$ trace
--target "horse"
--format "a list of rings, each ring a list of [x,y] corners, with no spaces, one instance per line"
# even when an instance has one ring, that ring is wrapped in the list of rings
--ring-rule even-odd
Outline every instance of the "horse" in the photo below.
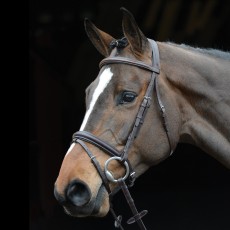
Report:
[[[54,188],[54,195],[67,214],[76,217],[85,217],[89,216],[104,217],[110,210],[115,219],[115,226],[124,229],[121,223],[121,216],[117,216],[112,207],[112,196],[121,189],[133,213],[133,217],[128,220],[129,224],[137,222],[141,230],[146,228],[141,218],[148,212],[145,210],[138,212],[128,188],[134,185],[135,179],[147,171],[151,167],[158,164],[171,156],[179,143],[188,143],[196,146],[221,163],[225,167],[230,168],[230,53],[218,50],[197,48],[182,44],[155,41],[146,37],[137,24],[133,15],[126,9],[122,7],[122,28],[124,37],[117,39],[96,27],[89,19],[85,19],[84,26],[89,39],[98,51],[105,57],[100,63],[100,70],[98,76],[86,89],[86,112],[80,130],[73,134],[72,142],[63,160]]]

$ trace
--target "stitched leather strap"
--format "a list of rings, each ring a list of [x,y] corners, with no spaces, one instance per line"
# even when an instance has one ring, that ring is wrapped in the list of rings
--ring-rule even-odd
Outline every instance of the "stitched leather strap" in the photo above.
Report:
[[[78,138],[75,142],[80,144],[82,147],[86,152],[90,158],[92,162],[97,170],[100,176],[105,187],[108,192],[109,195],[111,192],[109,185],[108,179],[107,178],[101,168],[99,163],[96,159],[96,157],[95,157],[84,143],[84,142],[79,139]]]
[[[104,59],[100,62],[99,66],[101,69],[104,65],[109,64],[125,64],[132,65],[137,67],[142,68],[149,71],[154,72],[158,74],[159,74],[159,69],[155,67],[148,65],[142,62],[137,60],[133,60],[128,58],[122,57],[109,57]]]
[[[92,144],[96,146],[104,151],[111,156],[119,156],[122,154],[119,151],[109,144],[103,141],[97,137],[90,133],[86,131],[79,131],[73,134],[73,141],[80,139],[87,142]]]

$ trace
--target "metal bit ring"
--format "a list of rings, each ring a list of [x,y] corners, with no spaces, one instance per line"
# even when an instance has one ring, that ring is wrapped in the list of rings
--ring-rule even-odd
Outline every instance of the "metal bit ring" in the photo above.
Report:
[[[118,179],[115,179],[112,174],[108,169],[108,166],[111,161],[114,160],[122,161],[122,158],[117,156],[113,157],[112,157],[108,159],[105,163],[105,169],[104,167],[105,173],[105,174],[108,180],[111,182],[117,183],[118,181]],[[128,177],[129,173],[130,169],[129,171],[129,166],[127,162],[125,160],[123,163],[125,167],[126,171],[126,173],[124,177],[121,179],[125,180]]]

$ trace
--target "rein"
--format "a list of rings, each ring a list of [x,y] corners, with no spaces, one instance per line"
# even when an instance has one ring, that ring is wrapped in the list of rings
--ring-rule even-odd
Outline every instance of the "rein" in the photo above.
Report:
[[[104,59],[100,62],[99,66],[101,69],[104,65],[111,64],[125,64],[135,66],[146,70],[152,72],[151,79],[142,102],[139,108],[134,124],[132,131],[130,133],[125,146],[121,152],[116,149],[112,146],[90,133],[86,131],[79,131],[73,134],[73,141],[71,142],[79,143],[88,155],[98,172],[107,191],[109,195],[110,201],[110,211],[113,216],[115,220],[115,227],[122,230],[124,229],[121,224],[122,216],[116,216],[116,215],[112,207],[112,203],[111,201],[113,196],[117,191],[121,189],[129,205],[133,215],[127,222],[129,224],[135,223],[136,221],[141,230],[147,230],[141,218],[149,212],[146,210],[139,212],[137,210],[133,200],[129,192],[128,187],[133,186],[135,179],[135,173],[128,159],[128,153],[131,146],[133,142],[137,136],[140,128],[144,121],[147,110],[150,106],[151,102],[151,96],[154,88],[155,89],[157,98],[158,104],[160,108],[162,118],[163,126],[165,130],[170,148],[170,156],[173,152],[172,145],[171,141],[169,137],[169,130],[167,125],[166,120],[165,108],[161,100],[158,87],[157,77],[160,72],[160,65],[159,52],[157,44],[154,40],[149,39],[152,49],[152,66],[148,65],[143,62],[123,57],[109,57]],[[99,163],[94,155],[90,151],[84,142],[90,143],[96,146],[111,156],[105,163],[104,172],[101,168]],[[109,163],[114,160],[119,161],[125,168],[125,175],[121,178],[115,179],[112,174],[108,169]],[[109,186],[109,182],[117,183],[119,187],[112,192],[111,191]],[[129,186],[125,185],[127,180],[128,185]]]

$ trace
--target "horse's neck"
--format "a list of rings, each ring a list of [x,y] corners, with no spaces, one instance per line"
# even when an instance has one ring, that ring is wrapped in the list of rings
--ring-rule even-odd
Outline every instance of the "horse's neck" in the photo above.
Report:
[[[162,70],[165,74],[162,80],[165,81],[165,87],[162,85],[165,91],[165,95],[169,95],[169,97],[165,98],[169,103],[173,96],[178,113],[176,114],[180,117],[179,126],[179,141],[194,144],[212,156],[225,165],[230,168],[230,73],[229,69],[230,61],[212,57],[201,53],[183,49],[172,45],[165,45],[160,52],[162,53],[161,58]],[[175,114],[171,114],[172,117],[177,115]]]

